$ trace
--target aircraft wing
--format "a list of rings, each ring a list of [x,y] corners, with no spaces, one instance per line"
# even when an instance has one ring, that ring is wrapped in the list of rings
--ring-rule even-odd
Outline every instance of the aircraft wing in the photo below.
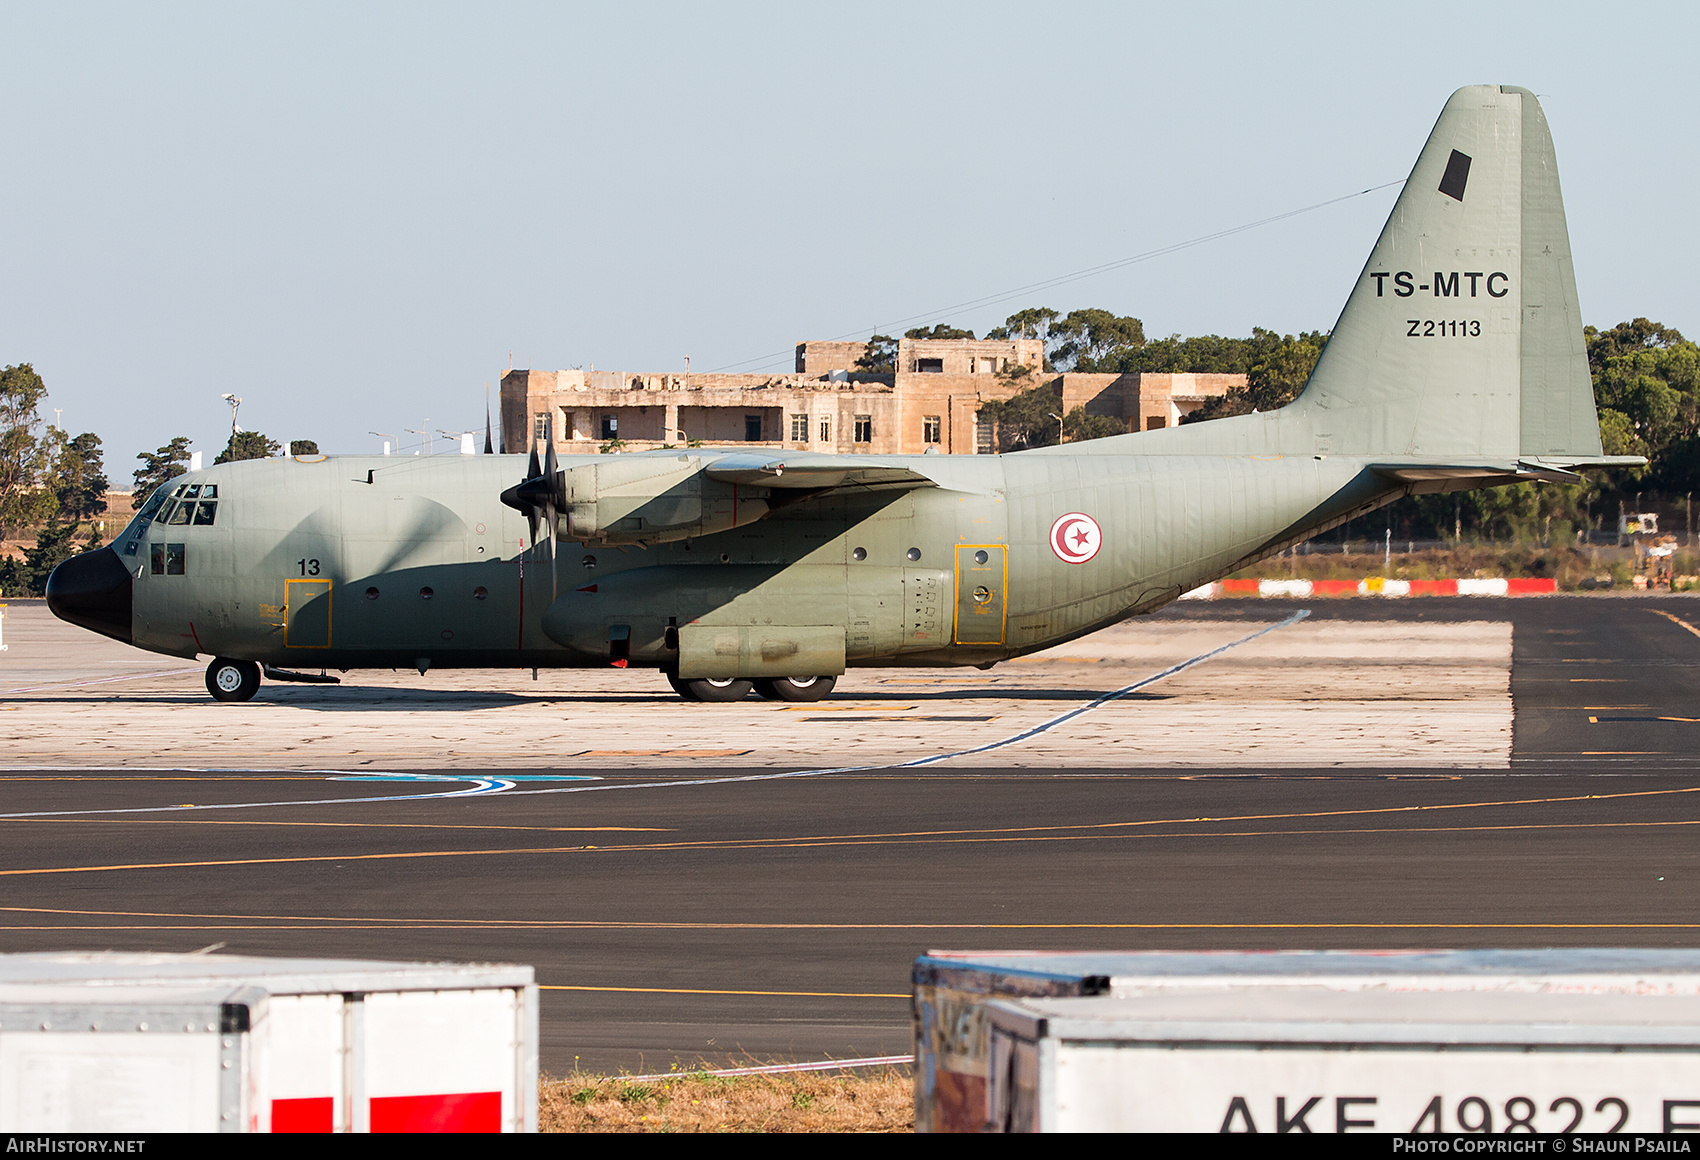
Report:
[[[736,453],[712,460],[703,468],[706,477],[722,482],[775,489],[828,490],[850,487],[863,487],[901,490],[937,486],[934,480],[909,468],[874,457],[827,455],[806,452],[790,456]]]

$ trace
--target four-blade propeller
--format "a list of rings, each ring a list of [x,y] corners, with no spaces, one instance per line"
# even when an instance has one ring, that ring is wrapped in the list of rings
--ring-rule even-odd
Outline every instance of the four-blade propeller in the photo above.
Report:
[[[541,466],[535,445],[531,448],[526,479],[519,484],[504,491],[500,498],[504,504],[527,515],[531,544],[535,546],[539,543],[540,526],[546,529],[551,569],[552,600],[558,594],[556,533],[560,511],[564,505],[563,480],[559,471],[551,430],[546,437],[545,453]]]

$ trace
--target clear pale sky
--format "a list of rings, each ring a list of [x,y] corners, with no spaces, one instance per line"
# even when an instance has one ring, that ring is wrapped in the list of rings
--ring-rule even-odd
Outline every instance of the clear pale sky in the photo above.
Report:
[[[983,332],[1022,305],[1097,306],[1143,318],[1148,336],[1330,328],[1398,191],[1390,189],[1067,285],[972,309],[946,308],[1404,178],[1447,96],[1464,83],[1514,83],[1540,93],[1556,142],[1585,317],[1600,326],[1643,315],[1700,335],[1700,234],[1692,212],[1700,135],[1700,6],[1477,3],[1377,4],[176,4],[0,3],[0,363],[33,362],[69,430],[99,433],[115,485],[127,486],[136,452],[186,434],[212,458],[229,432],[224,391],[243,396],[242,425],[276,437],[316,438],[328,452],[376,452],[375,430],[483,428],[484,394],[508,365],[648,370],[789,369],[793,343],[944,320]]]

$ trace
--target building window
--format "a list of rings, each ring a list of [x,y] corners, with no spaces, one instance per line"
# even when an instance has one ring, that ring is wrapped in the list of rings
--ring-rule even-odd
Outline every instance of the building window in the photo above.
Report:
[[[761,441],[763,436],[762,427],[762,416],[746,414],[744,418],[745,430],[745,440],[753,442]]]
[[[993,454],[995,450],[994,443],[994,420],[984,411],[976,412],[975,454]]]
[[[872,441],[873,435],[872,415],[855,415],[854,420],[854,443],[868,443]]]
[[[1153,430],[1165,428],[1167,425],[1167,416],[1151,416],[1147,418],[1147,430]]]
[[[943,358],[922,358],[916,360],[916,371],[922,373],[943,373]]]
[[[607,440],[618,438],[618,415],[602,415],[600,422],[600,439]]]
[[[927,444],[937,444],[941,442],[942,430],[941,416],[923,416],[923,442]]]
[[[832,424],[830,417],[824,417],[820,419],[819,428],[819,441],[823,443],[830,443],[832,440],[831,430]]]
[[[808,416],[803,414],[792,414],[790,424],[790,439],[794,442],[808,442]]]
[[[539,413],[534,416],[534,425],[533,442],[539,444],[547,443],[550,427],[549,415],[543,413]]]

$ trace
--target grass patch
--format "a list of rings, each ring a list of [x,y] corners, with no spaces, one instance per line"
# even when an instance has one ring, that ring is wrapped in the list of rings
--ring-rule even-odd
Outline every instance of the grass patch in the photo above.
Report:
[[[560,1078],[545,1077],[540,1084],[539,1129],[545,1132],[906,1132],[914,1130],[913,1085],[909,1068],[895,1067],[838,1073],[814,1072],[735,1077],[710,1076],[701,1071],[683,1072],[663,1080],[634,1083],[626,1076],[576,1072]]]

